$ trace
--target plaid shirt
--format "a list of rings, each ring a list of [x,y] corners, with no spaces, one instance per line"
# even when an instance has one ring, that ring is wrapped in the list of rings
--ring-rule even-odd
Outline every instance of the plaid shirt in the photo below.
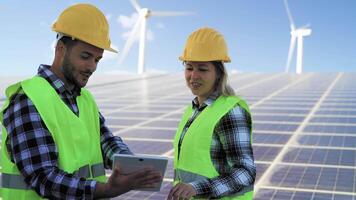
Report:
[[[220,175],[217,177],[210,179],[205,179],[189,183],[197,192],[197,197],[210,198],[219,198],[239,192],[245,187],[252,185],[255,181],[256,171],[250,137],[251,123],[251,117],[244,109],[237,105],[232,109],[215,126],[210,150],[212,163],[215,168]],[[214,93],[208,97],[200,107],[199,105],[197,97],[192,101],[193,107],[193,114],[187,122],[183,130],[180,140],[180,144],[188,128],[201,112],[208,106],[214,103],[218,96],[216,93]]]
[[[54,199],[92,199],[96,183],[94,180],[87,180],[68,173],[58,168],[58,151],[55,143],[48,129],[41,118],[32,101],[20,89],[11,99],[10,104],[4,112],[3,124],[9,134],[6,143],[7,149],[13,162],[14,162],[25,179],[25,182],[34,190],[43,197]],[[112,155],[115,153],[132,154],[128,147],[123,142],[120,137],[114,136],[106,126],[104,117],[99,112],[100,120],[100,138],[102,154],[106,168],[111,168],[112,162]],[[76,101],[76,97],[80,95],[80,88],[74,88],[71,92],[67,89],[62,81],[50,70],[50,66],[44,65],[39,66],[38,75],[44,78],[49,82],[69,108],[78,116],[79,112]]]

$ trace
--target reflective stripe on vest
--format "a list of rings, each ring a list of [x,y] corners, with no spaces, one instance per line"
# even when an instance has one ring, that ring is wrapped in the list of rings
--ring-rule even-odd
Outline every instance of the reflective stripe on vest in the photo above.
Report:
[[[24,181],[24,177],[21,175],[12,174],[2,173],[1,180],[1,186],[2,188],[21,189],[25,190],[29,189],[29,187]],[[87,165],[82,167],[77,171],[73,174],[79,177],[88,178],[94,178],[100,176],[105,175],[105,169],[103,163],[99,163],[94,165],[93,164],[90,168],[89,165]]]

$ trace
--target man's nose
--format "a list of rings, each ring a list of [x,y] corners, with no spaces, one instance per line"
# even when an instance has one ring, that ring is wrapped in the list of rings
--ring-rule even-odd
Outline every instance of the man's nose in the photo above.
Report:
[[[95,61],[96,60],[92,61],[87,65],[87,70],[91,72],[92,74],[95,70],[96,72],[97,64],[99,63],[95,62]]]

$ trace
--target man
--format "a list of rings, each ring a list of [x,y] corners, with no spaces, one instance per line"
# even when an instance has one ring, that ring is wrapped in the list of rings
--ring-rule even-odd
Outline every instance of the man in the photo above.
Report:
[[[133,189],[151,187],[162,179],[162,175],[150,168],[126,175],[121,174],[118,167],[114,169],[110,177],[106,180],[104,167],[108,169],[112,167],[112,157],[114,153],[133,154],[120,138],[113,136],[106,126],[104,118],[100,113],[94,100],[89,91],[83,88],[94,71],[103,54],[104,49],[115,52],[110,46],[108,22],[102,12],[92,5],[86,4],[76,4],[64,10],[52,27],[57,34],[57,44],[55,48],[55,56],[52,66],[40,65],[37,76],[27,80],[22,81],[7,88],[6,93],[7,99],[0,113],[0,119],[3,125],[2,136],[2,157],[1,166],[2,180],[1,195],[3,199],[38,199],[42,198],[57,199],[81,199],[108,198],[117,196]]]

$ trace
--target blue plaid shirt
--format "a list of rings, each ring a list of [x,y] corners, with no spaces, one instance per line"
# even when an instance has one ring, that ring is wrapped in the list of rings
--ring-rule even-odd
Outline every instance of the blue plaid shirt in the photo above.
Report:
[[[206,198],[219,198],[236,193],[242,190],[246,187],[253,185],[255,180],[256,172],[256,167],[254,161],[253,153],[250,136],[251,124],[251,116],[242,108],[237,104],[233,109],[228,112],[215,126],[210,150],[212,163],[219,174],[219,176],[211,179],[205,179],[196,181],[189,183],[197,192],[197,197]],[[205,100],[203,104],[199,106],[197,97],[192,101],[193,107],[193,114],[187,122],[183,130],[180,140],[181,143],[189,127],[201,112],[208,106],[214,103],[218,96],[215,92]]]
[[[8,137],[6,141],[6,146],[12,160],[16,165],[23,176],[26,183],[41,196],[51,199],[92,199],[96,183],[94,180],[87,180],[66,172],[58,168],[58,151],[55,143],[49,131],[35,107],[30,99],[20,90],[11,98],[9,107],[4,111],[3,124],[8,133]],[[100,138],[102,154],[106,168],[111,168],[112,162],[112,155],[115,153],[132,154],[127,145],[123,143],[120,137],[114,136],[106,126],[104,117],[99,112],[100,120]],[[76,101],[76,97],[80,95],[80,88],[75,88],[71,91],[67,89],[62,81],[50,70],[50,66],[44,65],[40,65],[38,75],[44,78],[49,82],[69,108],[78,116],[79,112]]]

